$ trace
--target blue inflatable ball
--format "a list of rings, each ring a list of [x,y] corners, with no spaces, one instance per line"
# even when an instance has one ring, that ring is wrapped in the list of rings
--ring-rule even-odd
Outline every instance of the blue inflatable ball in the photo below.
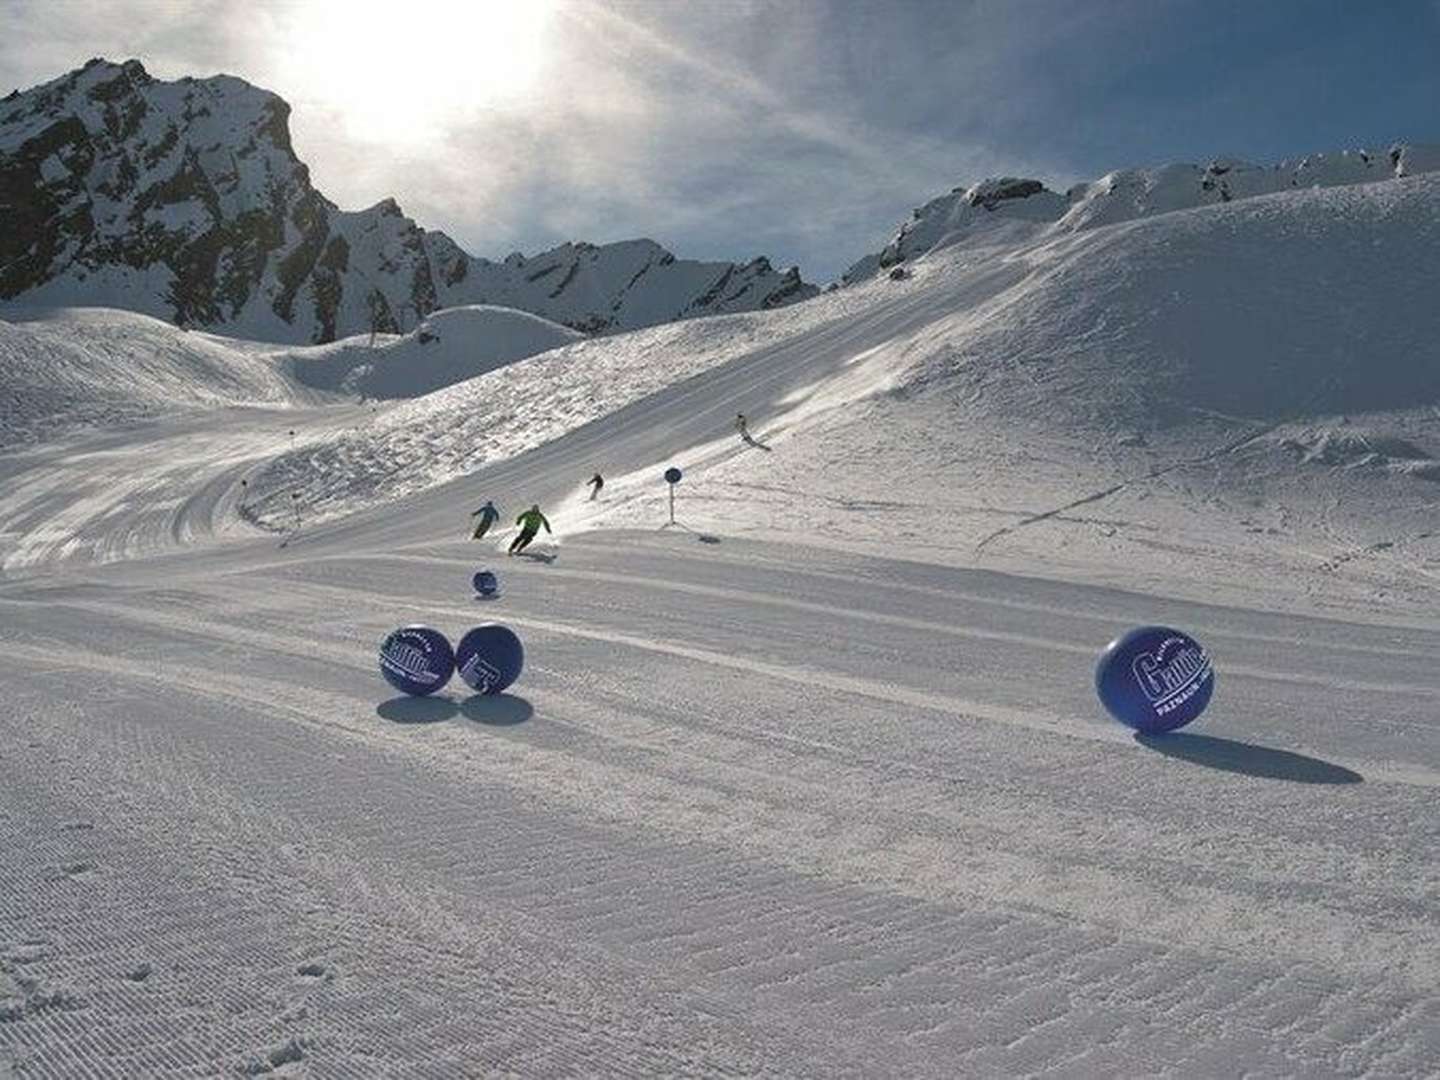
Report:
[[[455,657],[447,638],[434,629],[417,624],[393,630],[381,645],[379,659],[381,674],[392,687],[408,695],[423,696],[436,692],[446,685],[455,670]]]
[[[460,639],[456,651],[456,666],[462,680],[475,690],[483,694],[498,694],[514,683],[521,673],[524,661],[524,649],[518,636],[506,626],[495,623],[486,623],[471,629]]]
[[[475,574],[472,581],[475,592],[483,596],[494,596],[498,590],[498,580],[495,573],[489,570],[482,570]]]
[[[1161,626],[1147,626],[1134,629],[1111,642],[1100,656],[1095,673],[1096,691],[1108,711],[1120,722],[1144,734],[1160,734],[1178,729],[1196,719],[1208,705],[1214,690],[1215,678],[1210,658],[1198,642],[1184,632]]]
[[[677,467],[672,466],[665,471],[664,477],[667,482],[672,485],[679,483],[683,475],[681,470]]]

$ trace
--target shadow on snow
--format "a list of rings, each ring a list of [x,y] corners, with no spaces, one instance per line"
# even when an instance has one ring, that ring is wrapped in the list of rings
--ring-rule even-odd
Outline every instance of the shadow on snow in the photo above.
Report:
[[[511,726],[523,723],[533,715],[533,706],[525,698],[506,693],[492,695],[475,694],[460,703],[459,712],[469,720],[489,726]]]
[[[375,711],[382,718],[399,724],[423,724],[444,721],[463,715],[466,719],[488,726],[512,726],[526,722],[534,713],[533,706],[524,698],[510,694],[486,695],[477,694],[459,702],[449,697],[421,697],[399,696],[381,703]]]
[[[1182,732],[1163,735],[1136,734],[1135,741],[1161,754],[1224,771],[1264,778],[1311,784],[1351,784],[1363,782],[1363,775],[1345,767],[1297,753],[1224,738]]]
[[[376,711],[379,716],[396,723],[413,724],[431,723],[453,718],[459,711],[458,704],[448,697],[424,697],[398,696],[380,704]]]

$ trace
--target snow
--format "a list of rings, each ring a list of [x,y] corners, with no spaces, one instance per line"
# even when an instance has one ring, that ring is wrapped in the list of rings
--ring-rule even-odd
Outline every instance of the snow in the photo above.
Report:
[[[294,491],[317,518],[335,517],[444,483],[572,432],[589,450],[569,482],[551,492],[566,527],[635,526],[662,516],[664,492],[653,480],[671,457],[687,471],[688,519],[697,530],[785,537],[868,552],[898,543],[932,561],[1025,568],[1038,559],[1089,579],[1211,596],[1237,556],[1254,568],[1227,596],[1238,602],[1261,587],[1269,604],[1306,610],[1429,610],[1439,547],[1431,520],[1440,455],[1431,403],[1440,401],[1440,313],[1429,301],[1440,177],[1425,176],[1382,184],[1290,192],[1056,236],[1028,234],[993,247],[941,246],[904,282],[874,280],[777,313],[700,321],[561,348],[376,415],[376,422],[310,452],[279,458],[256,476],[260,516],[282,525]],[[1283,446],[1292,431],[1353,426],[1411,444],[1414,456],[1327,472]],[[743,410],[764,440],[797,445],[765,462],[763,481],[732,433],[733,416]],[[602,510],[585,503],[582,482],[597,468],[607,476],[607,502]],[[1340,556],[1350,565],[1341,582],[1314,572]]]
[[[111,426],[223,405],[262,405],[288,407],[343,400],[419,397],[520,359],[584,339],[581,334],[526,313],[484,305],[438,311],[408,334],[350,338],[326,346],[288,347],[187,331],[146,315],[114,309],[69,308],[12,309],[13,322],[0,321],[0,363],[15,389],[0,405],[0,446],[47,441],[85,429]]]
[[[58,182],[69,177],[70,171],[58,155],[52,154],[41,163],[40,169],[42,177],[48,182]]]
[[[366,553],[356,546],[256,551],[241,564],[209,556],[5,587],[8,710],[4,717],[5,967],[26,984],[0,1042],[39,1075],[103,1063],[115,1072],[228,1071],[292,1045],[317,1072],[863,1073],[1210,1073],[1241,1061],[1254,1072],[1424,1074],[1437,1053],[1434,796],[1440,762],[1433,726],[1435,631],[1363,627],[729,539],[707,548],[682,535],[599,533],[565,545],[557,563],[504,564],[505,599],[478,612],[465,587],[475,550],[458,542]],[[1101,720],[1088,688],[1091,643],[1151,615],[1193,628],[1222,661],[1221,696],[1197,731],[1148,749]],[[454,634],[481,618],[500,617],[524,635],[531,664],[513,696],[391,700],[370,655],[385,629],[418,615]]]
[[[307,385],[374,398],[406,398],[422,396],[530,356],[584,339],[582,334],[529,313],[488,305],[474,305],[440,310],[405,335],[380,335],[373,346],[368,336],[350,338],[334,344],[276,352],[288,358],[297,379]]]
[[[557,330],[496,308],[440,312],[420,333],[297,350],[178,331],[142,317],[80,311],[4,326],[6,389],[33,403],[33,445],[0,456],[0,1069],[35,1076],[261,1073],[328,1075],[1431,1075],[1440,1056],[1437,611],[1440,322],[1433,305],[1440,176],[1285,191],[1063,231],[1020,217],[976,235],[964,210],[906,268],[778,311],[701,319],[548,348],[419,398],[338,401],[300,379],[396,390],[492,362],[464,340],[500,326],[543,347]],[[1218,693],[1204,718],[1178,735],[1142,742],[1106,718],[1091,689],[1094,657],[1116,633],[1144,621],[1184,627],[1214,655]],[[375,669],[376,646],[391,627],[425,621],[452,636],[494,618],[523,635],[528,667],[509,695],[396,700]],[[557,529],[530,559],[500,555],[510,533],[468,542],[468,512],[491,497],[506,516],[538,500]],[[75,396],[93,416],[144,414],[146,423],[79,433],[52,386],[106,364]],[[475,600],[468,581],[484,565],[500,572],[501,599]],[[660,472],[683,466],[672,529]],[[769,453],[735,437],[740,411]],[[582,484],[598,468],[608,482],[592,504]],[[49,384],[38,357],[68,356]]]
[[[1317,154],[1267,167],[1220,157],[1206,166],[1183,163],[1115,171],[1091,183],[1077,185],[1063,196],[1047,190],[1039,181],[1007,177],[987,180],[967,188],[957,188],[915,210],[911,220],[903,224],[890,244],[881,252],[858,260],[842,277],[847,284],[866,280],[888,267],[921,256],[946,244],[985,245],[999,233],[1011,243],[1039,232],[1057,235],[1158,215],[1310,187],[1330,187],[1373,183],[1440,170],[1440,145],[1398,143],[1385,152],[1359,150]]]
[[[629,431],[635,426],[620,411],[661,392],[682,401],[696,397],[685,380],[731,362],[749,342],[764,356],[779,342],[801,351],[816,328],[843,317],[859,298],[837,296],[768,315],[735,315],[652,327],[616,338],[585,340],[531,357],[410,402],[377,410],[373,421],[305,453],[280,455],[257,471],[253,487],[258,518],[277,528],[287,519],[296,493],[316,521],[330,518],[456,479],[488,462],[504,460],[600,420]],[[596,449],[577,486],[597,469],[607,474],[627,458],[594,438]],[[668,416],[637,433],[662,444],[672,433]],[[729,423],[706,412],[716,429]]]
[[[271,364],[142,314],[109,309],[59,309],[9,312],[16,321],[0,321],[0,370],[4,370],[6,392],[0,400],[0,446],[36,442],[81,427],[108,426],[150,418],[166,412],[228,404],[288,404],[305,396]]]

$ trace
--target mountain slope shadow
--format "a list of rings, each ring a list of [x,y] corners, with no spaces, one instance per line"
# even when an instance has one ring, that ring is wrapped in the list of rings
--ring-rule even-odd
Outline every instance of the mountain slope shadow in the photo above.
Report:
[[[476,694],[464,700],[460,705],[460,711],[466,719],[490,726],[511,726],[523,723],[533,715],[534,709],[528,700],[515,695],[503,693],[494,695]]]
[[[379,716],[392,722],[412,724],[436,722],[453,718],[460,709],[451,698],[397,696],[380,704],[375,711]]]
[[[1150,749],[1169,757],[1177,758],[1223,771],[1240,773],[1261,778],[1312,784],[1350,784],[1363,782],[1363,775],[1345,767],[1297,753],[1219,737],[1185,733],[1171,733],[1164,735],[1135,735],[1136,741]]]

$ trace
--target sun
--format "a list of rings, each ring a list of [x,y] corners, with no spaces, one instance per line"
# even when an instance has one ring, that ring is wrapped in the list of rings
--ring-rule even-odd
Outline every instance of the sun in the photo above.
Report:
[[[297,97],[337,112],[351,137],[376,143],[413,145],[443,138],[446,131],[479,108],[516,105],[533,95],[546,57],[547,32],[556,8],[555,0],[312,0],[294,9],[288,30],[287,83]]]

